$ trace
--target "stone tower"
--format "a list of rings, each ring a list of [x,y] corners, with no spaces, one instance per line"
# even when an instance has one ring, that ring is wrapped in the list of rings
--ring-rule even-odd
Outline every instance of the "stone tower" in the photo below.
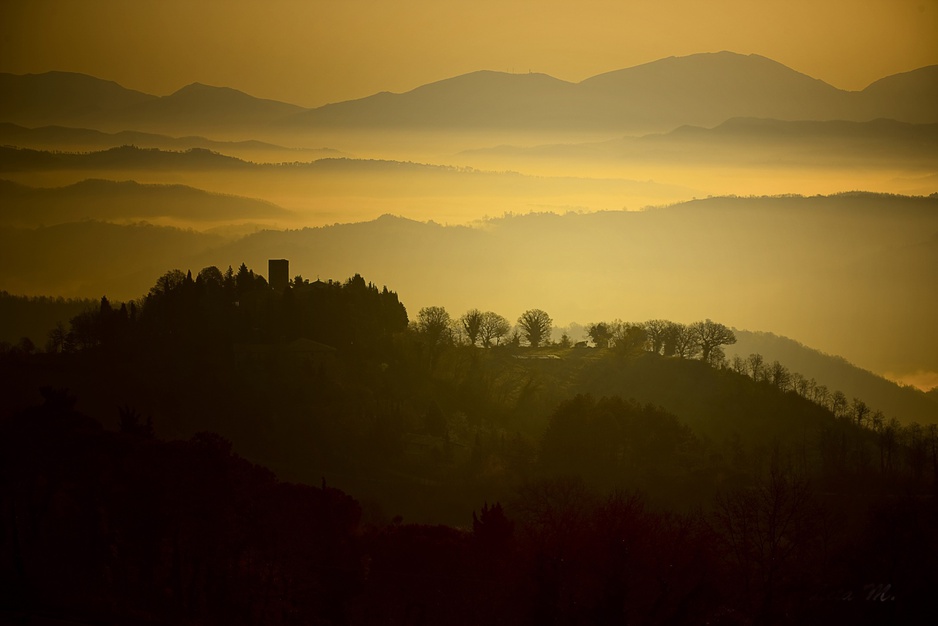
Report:
[[[268,282],[271,287],[278,291],[284,291],[287,287],[289,283],[289,261],[286,259],[269,259],[268,264]]]

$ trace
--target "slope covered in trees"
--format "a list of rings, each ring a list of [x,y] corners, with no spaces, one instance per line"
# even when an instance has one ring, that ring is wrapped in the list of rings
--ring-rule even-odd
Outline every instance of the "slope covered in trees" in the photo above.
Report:
[[[898,386],[891,381],[851,364],[841,357],[824,354],[793,340],[769,333],[734,330],[738,343],[727,347],[726,352],[728,360],[738,357],[745,359],[754,353],[760,354],[768,364],[777,360],[790,370],[831,390],[840,390],[848,397],[861,397],[871,404],[889,413],[925,423],[938,423],[938,409],[933,402],[929,402],[927,395],[915,387]]]
[[[469,342],[467,328],[442,307],[427,307],[410,318],[394,292],[367,283],[360,275],[343,282],[296,279],[280,292],[243,264],[235,270],[167,271],[136,304],[101,300],[96,308],[74,317],[61,341],[35,354],[12,348],[0,353],[0,478],[16,488],[0,491],[5,512],[0,566],[2,610],[28,616],[42,606],[50,618],[86,620],[128,615],[163,621],[372,623],[378,616],[452,623],[542,623],[549,615],[588,624],[627,620],[651,623],[718,621],[730,613],[742,623],[788,620],[896,623],[927,615],[934,587],[934,499],[926,497],[938,484],[938,428],[879,420],[862,400],[830,402],[791,381],[788,370],[754,360],[744,367],[720,354],[736,337],[720,323],[606,322],[607,348],[573,347],[518,338],[496,343]]]

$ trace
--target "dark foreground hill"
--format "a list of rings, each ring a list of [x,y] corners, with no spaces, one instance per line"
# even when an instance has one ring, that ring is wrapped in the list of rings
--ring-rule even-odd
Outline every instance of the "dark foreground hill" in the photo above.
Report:
[[[662,356],[628,344],[609,349],[507,346],[484,348],[441,341],[418,311],[413,326],[395,293],[356,276],[344,282],[296,282],[282,294],[242,264],[237,273],[208,268],[191,277],[180,271],[166,272],[138,304],[101,301],[99,308],[77,317],[50,352],[35,353],[21,347],[0,352],[0,478],[12,488],[0,490],[4,532],[0,536],[0,616],[16,620],[252,623],[288,622],[369,624],[392,615],[405,623],[415,610],[433,624],[539,623],[558,616],[576,623],[701,623],[733,614],[738,621],[908,623],[930,614],[935,590],[936,463],[929,453],[938,442],[938,429],[868,423],[765,381],[692,359]]]

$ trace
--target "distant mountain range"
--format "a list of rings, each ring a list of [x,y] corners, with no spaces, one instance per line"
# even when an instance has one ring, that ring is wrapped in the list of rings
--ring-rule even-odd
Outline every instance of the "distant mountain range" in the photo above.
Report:
[[[276,200],[279,196],[266,196],[265,191],[304,198],[302,205],[307,206],[320,197],[437,198],[470,197],[479,202],[486,198],[499,197],[497,207],[504,210],[520,199],[526,204],[539,198],[563,202],[582,194],[594,194],[611,199],[619,209],[624,198],[647,198],[659,203],[693,195],[688,189],[679,185],[615,178],[539,177],[508,171],[497,171],[390,160],[338,158],[325,158],[307,162],[283,163],[253,163],[200,148],[183,151],[169,151],[123,146],[87,153],[57,152],[0,146],[0,172],[12,178],[18,175],[61,173],[62,184],[85,178],[133,178],[159,183],[170,174],[173,180],[206,180],[205,174],[218,174],[209,178],[214,190]]]
[[[236,196],[212,193],[181,185],[142,184],[132,181],[117,182],[104,180],[86,180],[66,187],[50,188],[35,188],[0,179],[0,226],[44,226],[89,219],[126,222],[130,221],[168,219],[178,222],[202,224],[217,222],[229,223],[247,220],[266,220],[283,219],[291,216],[290,212],[269,202]]]
[[[833,166],[863,163],[878,166],[914,165],[932,168],[938,166],[938,124],[915,124],[886,119],[859,122],[838,120],[822,121],[790,121],[750,118],[732,118],[712,128],[685,125],[667,133],[650,134],[637,137],[624,137],[598,142],[546,145],[526,147],[508,145],[465,151],[462,156],[479,156],[526,160],[534,159],[581,160],[624,160],[659,161],[671,164],[688,163],[715,163],[791,165]]]
[[[274,120],[303,111],[302,107],[253,97],[233,89],[207,86],[196,83],[187,86],[168,96],[160,97],[126,89],[113,82],[85,75],[65,72],[51,72],[37,75],[0,74],[0,92],[5,93],[0,105],[0,120],[28,126],[63,125],[110,131],[137,130],[150,131],[173,130],[185,133],[262,127]]]
[[[297,149],[254,140],[238,141],[219,141],[197,136],[173,137],[161,134],[127,131],[108,133],[92,129],[57,126],[44,126],[33,128],[0,121],[0,144],[40,150],[77,151],[99,150],[128,145],[144,148],[154,148],[173,151],[182,151],[200,148],[250,160],[261,158],[266,161],[306,161],[320,158],[349,156],[337,150],[328,148]]]
[[[35,75],[0,74],[0,120],[27,126],[60,125],[93,128],[106,131],[133,130],[174,133],[240,131],[281,133],[343,129],[397,130],[470,130],[587,131],[618,133],[671,130],[682,125],[714,126],[736,116],[788,120],[842,120],[865,121],[882,118],[912,123],[938,123],[938,66],[931,66],[881,79],[860,92],[843,91],[761,56],[722,52],[673,57],[571,83],[540,74],[511,74],[489,71],[476,72],[425,85],[401,94],[384,93],[312,109],[254,97],[229,88],[192,84],[164,98],[125,89],[115,83],[83,75],[57,72]]]

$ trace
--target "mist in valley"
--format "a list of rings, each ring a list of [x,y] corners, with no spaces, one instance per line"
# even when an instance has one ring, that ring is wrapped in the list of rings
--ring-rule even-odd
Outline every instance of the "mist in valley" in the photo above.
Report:
[[[929,623],[934,616],[938,462],[938,72],[933,53],[883,63],[834,86],[792,48],[778,59],[700,44],[697,49],[572,73],[479,69],[418,49],[428,76],[404,88],[376,89],[345,65],[363,54],[390,79],[412,74],[397,57],[411,41],[374,53],[387,34],[368,25],[371,40],[342,58],[332,34],[303,10],[317,36],[280,60],[279,90],[251,91],[277,73],[254,71],[271,57],[243,43],[258,59],[223,74],[207,72],[208,49],[164,72],[191,82],[167,88],[160,72],[132,85],[81,69],[94,52],[54,67],[37,63],[48,54],[17,35],[3,46],[32,51],[36,64],[8,54],[0,75],[0,579],[0,618],[163,623],[486,623]],[[530,18],[546,33],[569,19],[604,42],[605,29],[554,7]],[[418,43],[427,34],[374,6],[353,20],[383,19]],[[271,98],[270,93],[299,93],[303,82],[344,95],[331,100]],[[453,37],[484,14],[462,15],[446,32]],[[502,25],[492,23],[489,47],[501,50]],[[151,29],[124,50],[136,59]],[[681,13],[697,32],[699,7]],[[218,23],[253,14],[241,6]],[[735,42],[745,28],[724,31]]]

